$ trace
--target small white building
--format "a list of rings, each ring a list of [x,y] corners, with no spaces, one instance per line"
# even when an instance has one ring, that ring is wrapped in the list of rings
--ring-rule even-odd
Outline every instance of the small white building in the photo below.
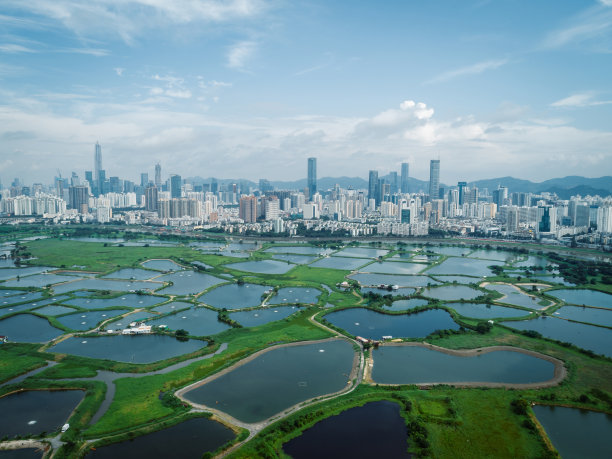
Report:
[[[131,323],[129,328],[122,330],[122,335],[147,334],[149,334],[152,332],[152,328],[150,325],[146,325],[146,324],[141,322],[139,323]]]

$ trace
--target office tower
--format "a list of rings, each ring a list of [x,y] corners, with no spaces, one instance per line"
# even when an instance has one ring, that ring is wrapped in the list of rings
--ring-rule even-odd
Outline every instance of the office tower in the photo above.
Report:
[[[368,199],[377,199],[378,179],[378,172],[374,170],[370,170],[369,172],[368,195]]]
[[[70,208],[75,209],[80,213],[84,214],[88,213],[89,194],[88,187],[84,185],[69,186],[69,202]]]
[[[467,182],[463,181],[462,182],[458,182],[459,198],[459,205],[461,206],[464,204],[465,200],[465,190],[467,186]]]
[[[391,171],[393,172],[390,172],[389,184],[390,188],[390,194],[394,194],[398,192],[398,175],[396,171]]]
[[[93,176],[93,172],[91,171],[85,171],[85,179],[88,183],[91,189],[94,185]]]
[[[145,187],[147,186],[149,181],[148,174],[149,173],[141,173],[140,175],[141,179],[140,184],[141,187]]]
[[[80,185],[80,180],[78,176],[75,172],[72,172],[70,184],[72,186],[76,186]]]
[[[405,162],[401,164],[401,193],[409,193],[409,163]]]
[[[240,199],[239,210],[239,217],[246,223],[255,223],[257,219],[257,198],[254,196],[245,196]]]
[[[273,187],[269,181],[270,180],[264,179],[260,179],[259,182],[259,189],[262,194],[268,193],[272,191],[273,191]]]
[[[556,225],[557,215],[556,208],[548,206],[538,206],[538,229],[540,233],[547,233],[556,232]]]
[[[158,162],[155,166],[155,186],[159,189],[161,189],[162,184],[161,175],[161,166]]]
[[[218,192],[218,183],[216,179],[214,178],[211,179],[210,187],[210,191],[215,194]]]
[[[430,175],[429,192],[429,196],[430,200],[437,199],[439,195],[440,175],[440,160],[430,160]]]
[[[508,232],[517,232],[519,228],[519,214],[517,206],[512,206],[507,209],[506,220],[506,228]]]
[[[145,190],[145,209],[148,211],[154,212],[158,210],[158,187],[154,186],[148,186]]]
[[[308,158],[307,182],[308,186],[310,201],[312,198],[317,191],[317,182],[316,161],[317,161],[315,157]]]
[[[170,176],[170,184],[171,198],[180,198],[181,196],[181,176],[174,174]]]
[[[94,179],[96,183],[97,188],[100,189],[102,180],[100,180],[100,176],[102,169],[103,171],[102,164],[102,157],[101,146],[97,141],[95,145],[94,162]]]

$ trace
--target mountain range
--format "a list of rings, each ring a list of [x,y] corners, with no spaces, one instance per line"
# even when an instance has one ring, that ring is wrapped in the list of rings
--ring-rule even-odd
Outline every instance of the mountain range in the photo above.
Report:
[[[612,195],[612,176],[607,176],[596,178],[589,178],[578,176],[568,176],[561,178],[556,178],[540,182],[536,182],[510,177],[504,177],[467,182],[469,187],[487,188],[489,193],[500,186],[504,186],[508,188],[509,193],[518,192],[540,193],[545,192],[555,193],[562,199],[568,199],[572,196],[598,195],[604,197]],[[317,180],[318,189],[324,190],[332,188],[336,185],[346,189],[367,189],[368,181],[360,177],[324,177]],[[306,178],[294,181],[270,181],[271,185],[280,190],[303,190],[307,185]],[[220,186],[233,183],[240,183],[244,187],[258,188],[258,183],[249,180],[239,179],[216,179]],[[409,177],[410,192],[427,191],[429,182]],[[212,178],[193,177],[186,179],[195,184],[211,183]],[[380,178],[389,179],[389,175]],[[441,183],[442,188],[447,186]]]

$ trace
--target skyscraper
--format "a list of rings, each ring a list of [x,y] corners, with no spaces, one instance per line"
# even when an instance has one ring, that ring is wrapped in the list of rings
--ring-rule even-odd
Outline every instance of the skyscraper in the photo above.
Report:
[[[308,158],[307,182],[308,186],[310,201],[312,198],[317,191],[317,184],[316,161],[316,157]]]
[[[102,158],[101,147],[98,141],[95,145],[94,162],[94,180],[97,181],[98,186],[99,188],[100,178],[100,173],[102,170]]]
[[[368,199],[373,199],[377,200],[378,195],[377,191],[378,187],[378,171],[374,170],[370,170],[369,172],[368,195]]]
[[[391,171],[389,175],[389,180],[390,194],[394,194],[398,192],[398,175],[396,171]]]
[[[182,181],[181,176],[174,174],[170,176],[170,184],[171,198],[180,198],[181,196],[181,183]]]
[[[467,186],[467,182],[463,181],[459,182],[458,181],[459,199],[459,205],[461,206],[464,204],[465,200],[465,190]]]
[[[149,181],[148,174],[149,173],[141,173],[140,175],[141,177],[140,187],[145,187],[147,186]]]
[[[409,176],[409,163],[405,162],[401,164],[401,193],[409,193],[409,184],[408,180]]]
[[[155,186],[159,189],[161,189],[162,182],[161,179],[161,166],[158,162],[155,166]]]
[[[431,200],[438,199],[439,194],[440,176],[440,160],[430,160],[430,171],[429,194],[429,199]]]

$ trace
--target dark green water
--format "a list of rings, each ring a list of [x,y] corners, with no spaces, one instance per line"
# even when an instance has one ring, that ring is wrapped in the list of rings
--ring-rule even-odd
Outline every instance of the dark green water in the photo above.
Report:
[[[521,383],[543,382],[552,379],[554,375],[554,364],[545,360],[518,352],[508,351],[495,351],[471,357],[456,356],[417,346],[383,346],[373,351],[374,364],[372,377],[375,382],[386,384],[396,384],[470,382]]]
[[[230,429],[215,421],[205,418],[194,418],[171,427],[136,438],[132,440],[105,446],[89,453],[86,457],[91,458],[109,459],[118,458],[143,459],[158,458],[201,458],[205,452],[213,451],[235,437],[234,433]]]
[[[535,405],[533,409],[535,415],[544,428],[548,436],[563,459],[606,459],[610,457],[612,450],[612,416],[607,414],[564,407],[556,407]]]
[[[354,351],[351,343],[344,340],[277,348],[270,351],[208,383],[185,394],[186,398],[194,402],[219,409],[244,422],[252,423],[264,420],[302,401],[318,396],[339,391],[347,385],[354,358]]]
[[[379,401],[368,403],[360,407],[355,407],[321,421],[284,445],[283,449],[285,453],[296,459],[325,458],[408,458],[412,456],[407,453],[408,439],[407,429],[404,420],[400,415],[399,405],[389,401]]]

